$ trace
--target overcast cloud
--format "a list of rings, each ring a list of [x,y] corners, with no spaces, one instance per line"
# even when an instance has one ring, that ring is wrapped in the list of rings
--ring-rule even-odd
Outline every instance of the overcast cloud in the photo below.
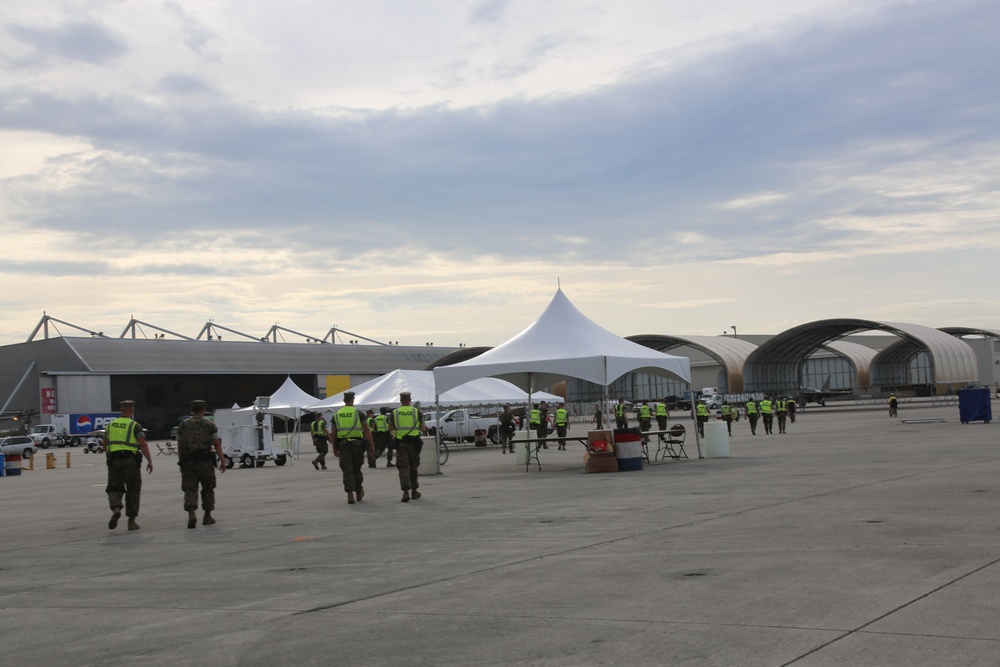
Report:
[[[194,335],[208,319],[259,335],[274,322],[320,335],[335,324],[370,337],[416,344],[497,344],[538,316],[560,281],[569,298],[589,316],[616,333],[720,333],[735,324],[744,332],[774,333],[816,318],[847,317],[1000,328],[990,271],[1000,245],[1000,81],[996,76],[1000,6],[991,1],[859,3],[844,1],[662,3],[634,1],[618,5],[505,1],[410,3],[381,0],[358,10],[353,3],[292,1],[277,9],[233,3],[75,1],[0,9],[0,141],[0,231],[11,247],[0,269],[0,343],[22,340],[45,312],[116,336],[131,316]]]

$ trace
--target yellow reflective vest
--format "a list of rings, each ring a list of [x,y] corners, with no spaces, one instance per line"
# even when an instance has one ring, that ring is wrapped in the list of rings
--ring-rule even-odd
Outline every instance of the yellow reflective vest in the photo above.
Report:
[[[109,443],[108,450],[109,454],[118,451],[127,451],[133,453],[138,453],[138,438],[135,432],[137,424],[134,420],[126,417],[119,417],[111,422],[106,428],[106,436]]]
[[[420,436],[419,423],[419,413],[418,409],[412,406],[402,406],[393,410],[393,423],[395,427],[395,439],[401,439],[408,436]]]
[[[363,433],[358,410],[352,406],[344,406],[335,413],[335,417],[337,428],[337,438],[342,439],[357,439],[362,437]]]

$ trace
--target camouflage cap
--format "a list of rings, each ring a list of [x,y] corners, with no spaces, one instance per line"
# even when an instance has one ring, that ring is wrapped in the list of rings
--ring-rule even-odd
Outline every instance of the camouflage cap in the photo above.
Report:
[[[207,402],[204,400],[198,399],[191,402],[191,410],[196,411],[205,410],[207,407]]]

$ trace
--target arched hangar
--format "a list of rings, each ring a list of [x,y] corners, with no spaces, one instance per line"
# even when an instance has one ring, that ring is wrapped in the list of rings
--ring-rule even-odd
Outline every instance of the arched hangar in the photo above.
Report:
[[[726,393],[739,394],[744,392],[744,366],[747,358],[757,347],[754,343],[734,337],[724,336],[674,336],[654,334],[644,334],[625,337],[629,340],[658,351],[665,352],[680,347],[691,347],[708,355],[721,365],[727,382],[724,386]]]
[[[871,359],[870,384],[875,387],[898,387],[919,384],[911,380],[910,364],[916,353],[925,352],[929,368],[926,383],[938,387],[943,385],[960,386],[978,382],[976,352],[963,341],[942,331],[921,325],[902,323],[879,322],[861,319],[839,318],[810,322],[787,330],[771,338],[748,356],[743,369],[746,391],[777,392],[795,391],[802,386],[802,367],[809,356],[825,345],[837,353],[837,347],[831,344],[846,336],[866,331],[881,331],[895,335],[909,344],[895,353],[885,354],[893,345]],[[863,379],[860,372],[856,388]]]

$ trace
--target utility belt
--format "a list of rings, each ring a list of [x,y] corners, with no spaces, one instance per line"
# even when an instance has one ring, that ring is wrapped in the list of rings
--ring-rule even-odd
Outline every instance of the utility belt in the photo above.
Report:
[[[138,451],[133,452],[129,450],[118,450],[113,452],[109,452],[108,457],[111,459],[134,459],[140,455]]]
[[[338,447],[355,442],[363,442],[362,436],[358,436],[356,437],[342,438],[337,440]]]
[[[200,451],[184,452],[183,457],[185,460],[198,461],[212,461],[214,464],[215,458],[215,452],[211,450],[198,450]]]

